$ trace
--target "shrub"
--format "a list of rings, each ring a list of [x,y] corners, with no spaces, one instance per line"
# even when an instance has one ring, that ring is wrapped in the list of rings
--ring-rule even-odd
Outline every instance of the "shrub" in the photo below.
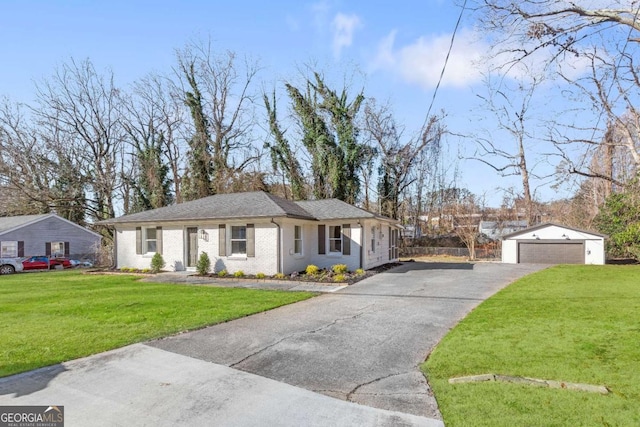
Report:
[[[334,282],[345,282],[346,280],[346,276],[343,274],[336,274],[333,278]]]
[[[314,275],[318,274],[320,270],[319,267],[318,267],[314,265],[308,265],[305,270],[305,273],[308,275]]]
[[[346,264],[337,264],[332,266],[332,271],[337,274],[343,274],[348,272],[348,268]]]
[[[128,272],[129,268],[127,267],[121,267],[120,270],[122,272]]]
[[[198,260],[196,264],[196,270],[199,275],[206,275],[209,273],[211,265],[211,261],[207,253],[206,252],[202,252],[198,259]]]
[[[164,268],[166,264],[161,254],[156,252],[153,256],[151,260],[151,272],[156,273],[158,273]]]
[[[142,269],[141,272],[142,273],[147,274],[151,272],[152,272],[152,270],[148,268],[144,268],[146,269]]]
[[[221,270],[217,273],[218,277],[223,277],[227,276],[228,273],[226,269],[222,269],[224,270]]]
[[[361,276],[365,274],[365,270],[361,268],[360,268],[355,271],[355,273],[356,275]]]
[[[278,273],[273,276],[276,279],[284,279],[286,277],[284,273]]]
[[[267,276],[263,273],[260,272],[256,274],[256,278],[259,279],[263,279]]]
[[[236,271],[234,274],[233,274],[235,278],[243,278],[245,275],[243,271],[241,270]]]

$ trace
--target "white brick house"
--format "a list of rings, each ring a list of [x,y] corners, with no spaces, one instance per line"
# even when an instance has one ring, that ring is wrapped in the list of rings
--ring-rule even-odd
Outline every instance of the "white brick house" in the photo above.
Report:
[[[115,228],[116,267],[149,268],[151,259],[156,252],[162,253],[168,269],[179,271],[195,269],[196,261],[203,251],[210,256],[213,271],[226,270],[231,273],[241,270],[247,274],[263,273],[269,275],[281,272],[286,274],[304,270],[310,263],[322,268],[345,263],[351,271],[361,268],[369,269],[398,259],[397,245],[400,228],[396,221],[358,208],[336,199],[294,202],[263,192],[250,192],[217,195],[193,201],[121,217],[101,222]]]

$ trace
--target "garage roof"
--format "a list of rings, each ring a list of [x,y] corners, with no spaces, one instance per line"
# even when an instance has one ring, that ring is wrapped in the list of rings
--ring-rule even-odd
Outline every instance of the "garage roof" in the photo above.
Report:
[[[503,236],[502,239],[503,240],[515,237],[532,232],[553,226],[577,232],[591,235],[597,237],[603,238],[607,238],[607,235],[598,233],[591,231],[584,230],[555,223],[548,222],[534,226],[508,234]]]

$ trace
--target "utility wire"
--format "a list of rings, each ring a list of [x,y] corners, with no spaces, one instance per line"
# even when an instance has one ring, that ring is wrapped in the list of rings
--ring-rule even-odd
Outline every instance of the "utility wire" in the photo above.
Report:
[[[423,131],[428,122],[431,112],[433,106],[447,66],[459,26],[464,12],[466,8],[467,0],[464,0],[464,2],[457,20],[450,42],[447,54],[435,89],[432,97],[431,101],[423,126]]]

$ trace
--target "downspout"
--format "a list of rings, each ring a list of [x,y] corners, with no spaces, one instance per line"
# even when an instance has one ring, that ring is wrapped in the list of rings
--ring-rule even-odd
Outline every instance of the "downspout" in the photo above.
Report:
[[[364,245],[364,230],[363,226],[360,221],[359,219],[357,222],[360,228],[360,244],[359,253],[360,251],[359,268],[363,270],[363,265]]]
[[[277,233],[277,273],[281,273],[283,269],[282,267],[281,240],[281,226],[277,223],[275,222],[273,218],[271,218],[271,223],[275,224],[276,225],[278,230]]]

